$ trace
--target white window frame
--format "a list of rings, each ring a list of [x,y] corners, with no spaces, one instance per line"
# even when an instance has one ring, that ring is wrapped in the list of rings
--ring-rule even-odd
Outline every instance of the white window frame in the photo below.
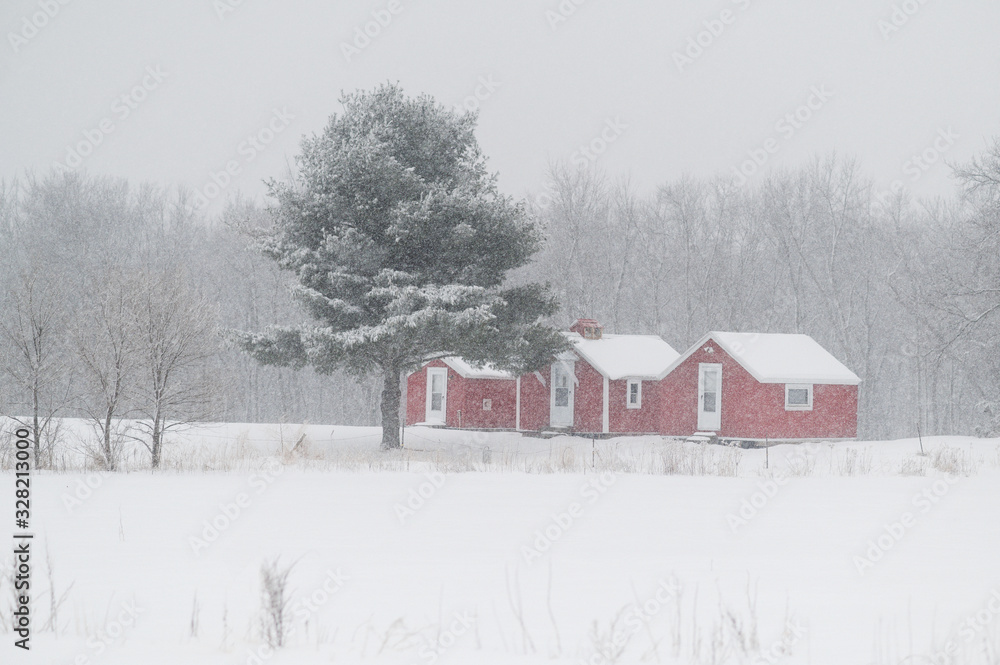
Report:
[[[447,424],[448,377],[450,373],[448,367],[427,367],[427,376],[425,406],[425,422],[440,424]],[[442,406],[439,417],[437,412],[432,412],[432,388],[434,375],[438,375],[442,377]]]
[[[577,381],[575,374],[575,361],[556,360],[551,366],[550,375],[550,406],[550,427],[572,427],[575,421],[575,385]],[[561,371],[565,372],[568,379],[568,405],[563,407],[556,407],[557,374]],[[567,416],[561,420],[557,418],[557,414]]]
[[[483,398],[482,411],[492,411],[492,398]]]
[[[697,403],[697,426],[699,431],[716,432],[721,428],[721,414],[723,403],[723,363],[699,363]],[[704,379],[708,371],[716,371],[717,384],[715,390],[715,410],[711,412],[704,411],[704,398],[705,392]]]
[[[642,401],[642,380],[638,379],[628,379],[626,385],[626,408],[631,409],[641,409]],[[637,385],[637,402],[633,404],[631,401],[632,387],[633,385]]]
[[[813,402],[814,388],[813,384],[785,384],[785,411],[809,411],[813,410]],[[789,391],[803,389],[807,390],[807,404],[803,405],[799,404],[789,404]]]

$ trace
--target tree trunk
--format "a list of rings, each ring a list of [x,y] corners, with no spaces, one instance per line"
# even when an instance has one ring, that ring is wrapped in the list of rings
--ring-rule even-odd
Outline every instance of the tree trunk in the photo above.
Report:
[[[154,416],[152,426],[151,449],[151,465],[153,469],[157,469],[160,465],[162,444],[162,425],[159,410],[157,409]]]
[[[105,459],[105,467],[107,471],[117,471],[117,460],[113,449],[111,428],[112,426],[113,408],[108,408],[105,415],[103,438],[103,452]]]
[[[401,447],[400,436],[400,423],[399,414],[401,398],[400,379],[400,372],[396,367],[384,369],[381,407],[382,433],[381,449],[386,450],[397,449]]]
[[[35,464],[36,468],[46,468],[42,459],[41,444],[41,429],[39,413],[40,409],[39,389],[36,381],[33,387],[32,424],[32,428],[34,451]]]

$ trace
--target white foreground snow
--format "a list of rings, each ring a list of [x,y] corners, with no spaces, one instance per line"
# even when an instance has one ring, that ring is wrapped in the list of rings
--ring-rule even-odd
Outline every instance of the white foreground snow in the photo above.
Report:
[[[129,664],[136,663],[610,663],[813,663],[895,663],[906,662],[996,663],[1000,652],[1000,473],[997,441],[947,437],[923,440],[929,454],[921,458],[916,440],[773,448],[766,453],[664,442],[656,437],[599,442],[422,429],[407,430],[409,452],[390,456],[401,472],[378,465],[378,431],[367,428],[222,425],[188,432],[167,454],[179,471],[116,473],[37,473],[33,479],[35,626],[31,653],[12,648],[13,634],[4,634],[0,662]],[[291,565],[288,646],[273,654],[260,641],[261,564],[276,558]],[[69,589],[58,615],[58,634],[41,630],[50,613],[47,553],[57,596]],[[13,508],[13,477],[0,474],[0,498]],[[959,655],[928,660],[951,639]],[[7,580],[0,589],[0,610],[7,614]],[[0,535],[10,542],[10,519],[4,520]],[[287,451],[305,433],[307,437],[294,455]],[[197,472],[200,465],[228,470]]]

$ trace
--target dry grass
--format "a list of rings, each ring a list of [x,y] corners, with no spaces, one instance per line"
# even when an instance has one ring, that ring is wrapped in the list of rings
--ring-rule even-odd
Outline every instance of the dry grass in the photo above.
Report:
[[[905,458],[901,461],[900,475],[905,476],[925,476],[929,465],[927,457],[917,456]]]
[[[789,476],[794,477],[805,477],[814,475],[816,464],[816,457],[812,455],[806,455],[804,454],[790,458],[786,471]]]
[[[614,663],[619,662],[676,662],[712,664],[765,662],[774,655],[764,653],[776,645],[762,641],[757,606],[757,586],[748,581],[745,597],[734,603],[718,591],[716,601],[705,606],[704,597],[697,588],[680,591],[663,604],[638,628],[634,620],[636,609],[649,606],[637,597],[634,605],[622,607],[605,620],[591,622],[586,653],[576,654],[578,662]],[[783,627],[765,625],[765,635],[779,635],[790,654],[803,647],[787,636],[790,617],[786,616]]]
[[[693,449],[682,442],[673,441],[665,444],[659,451],[662,473],[667,475],[714,476],[736,477],[743,452],[738,449],[704,443]]]
[[[970,476],[975,474],[978,468],[977,462],[971,450],[967,452],[955,447],[943,446],[933,450],[930,456],[933,468],[944,473],[955,475]]]
[[[301,425],[248,425],[241,428],[205,426],[189,433],[171,434],[164,448],[160,472],[250,472],[277,461],[290,468],[313,471],[477,473],[481,472],[545,474],[606,472],[631,474],[732,477],[783,474],[790,477],[837,476],[841,477],[890,476],[924,476],[936,473],[967,476],[985,469],[1000,468],[1000,448],[979,448],[951,445],[931,445],[926,456],[886,454],[876,442],[870,445],[819,443],[779,444],[768,449],[744,449],[711,443],[697,443],[665,437],[625,437],[603,440],[561,435],[548,439],[512,434],[428,430],[407,428],[404,449],[380,451],[378,431],[360,430],[345,437],[326,434],[325,428]],[[102,462],[90,453],[87,428],[60,428],[60,442],[54,446],[50,469],[55,472],[103,472]],[[122,448],[118,473],[149,472],[149,452],[133,439]],[[0,470],[14,468],[12,433],[0,427]]]
[[[872,454],[869,448],[862,451],[853,448],[849,448],[841,455],[835,457],[837,470],[841,476],[865,476],[870,475],[872,466]]]
[[[869,662],[873,665],[994,665],[1000,665],[1000,616],[984,608],[980,613],[987,620],[968,622],[976,616],[972,615],[941,630],[932,617],[929,629],[914,630],[911,615],[905,621],[881,619],[874,628],[873,657]]]

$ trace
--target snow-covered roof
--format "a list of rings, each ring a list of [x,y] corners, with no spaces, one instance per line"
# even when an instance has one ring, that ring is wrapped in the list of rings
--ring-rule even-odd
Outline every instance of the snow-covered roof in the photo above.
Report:
[[[605,334],[599,339],[587,339],[574,332],[564,333],[574,345],[574,350],[585,360],[603,375],[612,380],[616,380],[628,377],[635,378],[656,378],[680,356],[668,343],[658,336],[652,335],[625,335]]]
[[[516,377],[508,372],[497,369],[489,364],[482,367],[476,367],[463,359],[458,357],[451,356],[440,359],[464,378],[475,379],[515,379]]]
[[[811,337],[804,334],[742,333],[713,331],[707,334],[672,364],[664,375],[672,370],[698,349],[712,339],[728,354],[739,362],[754,378],[763,383],[799,383],[856,385],[860,383],[860,378],[838,360]]]

